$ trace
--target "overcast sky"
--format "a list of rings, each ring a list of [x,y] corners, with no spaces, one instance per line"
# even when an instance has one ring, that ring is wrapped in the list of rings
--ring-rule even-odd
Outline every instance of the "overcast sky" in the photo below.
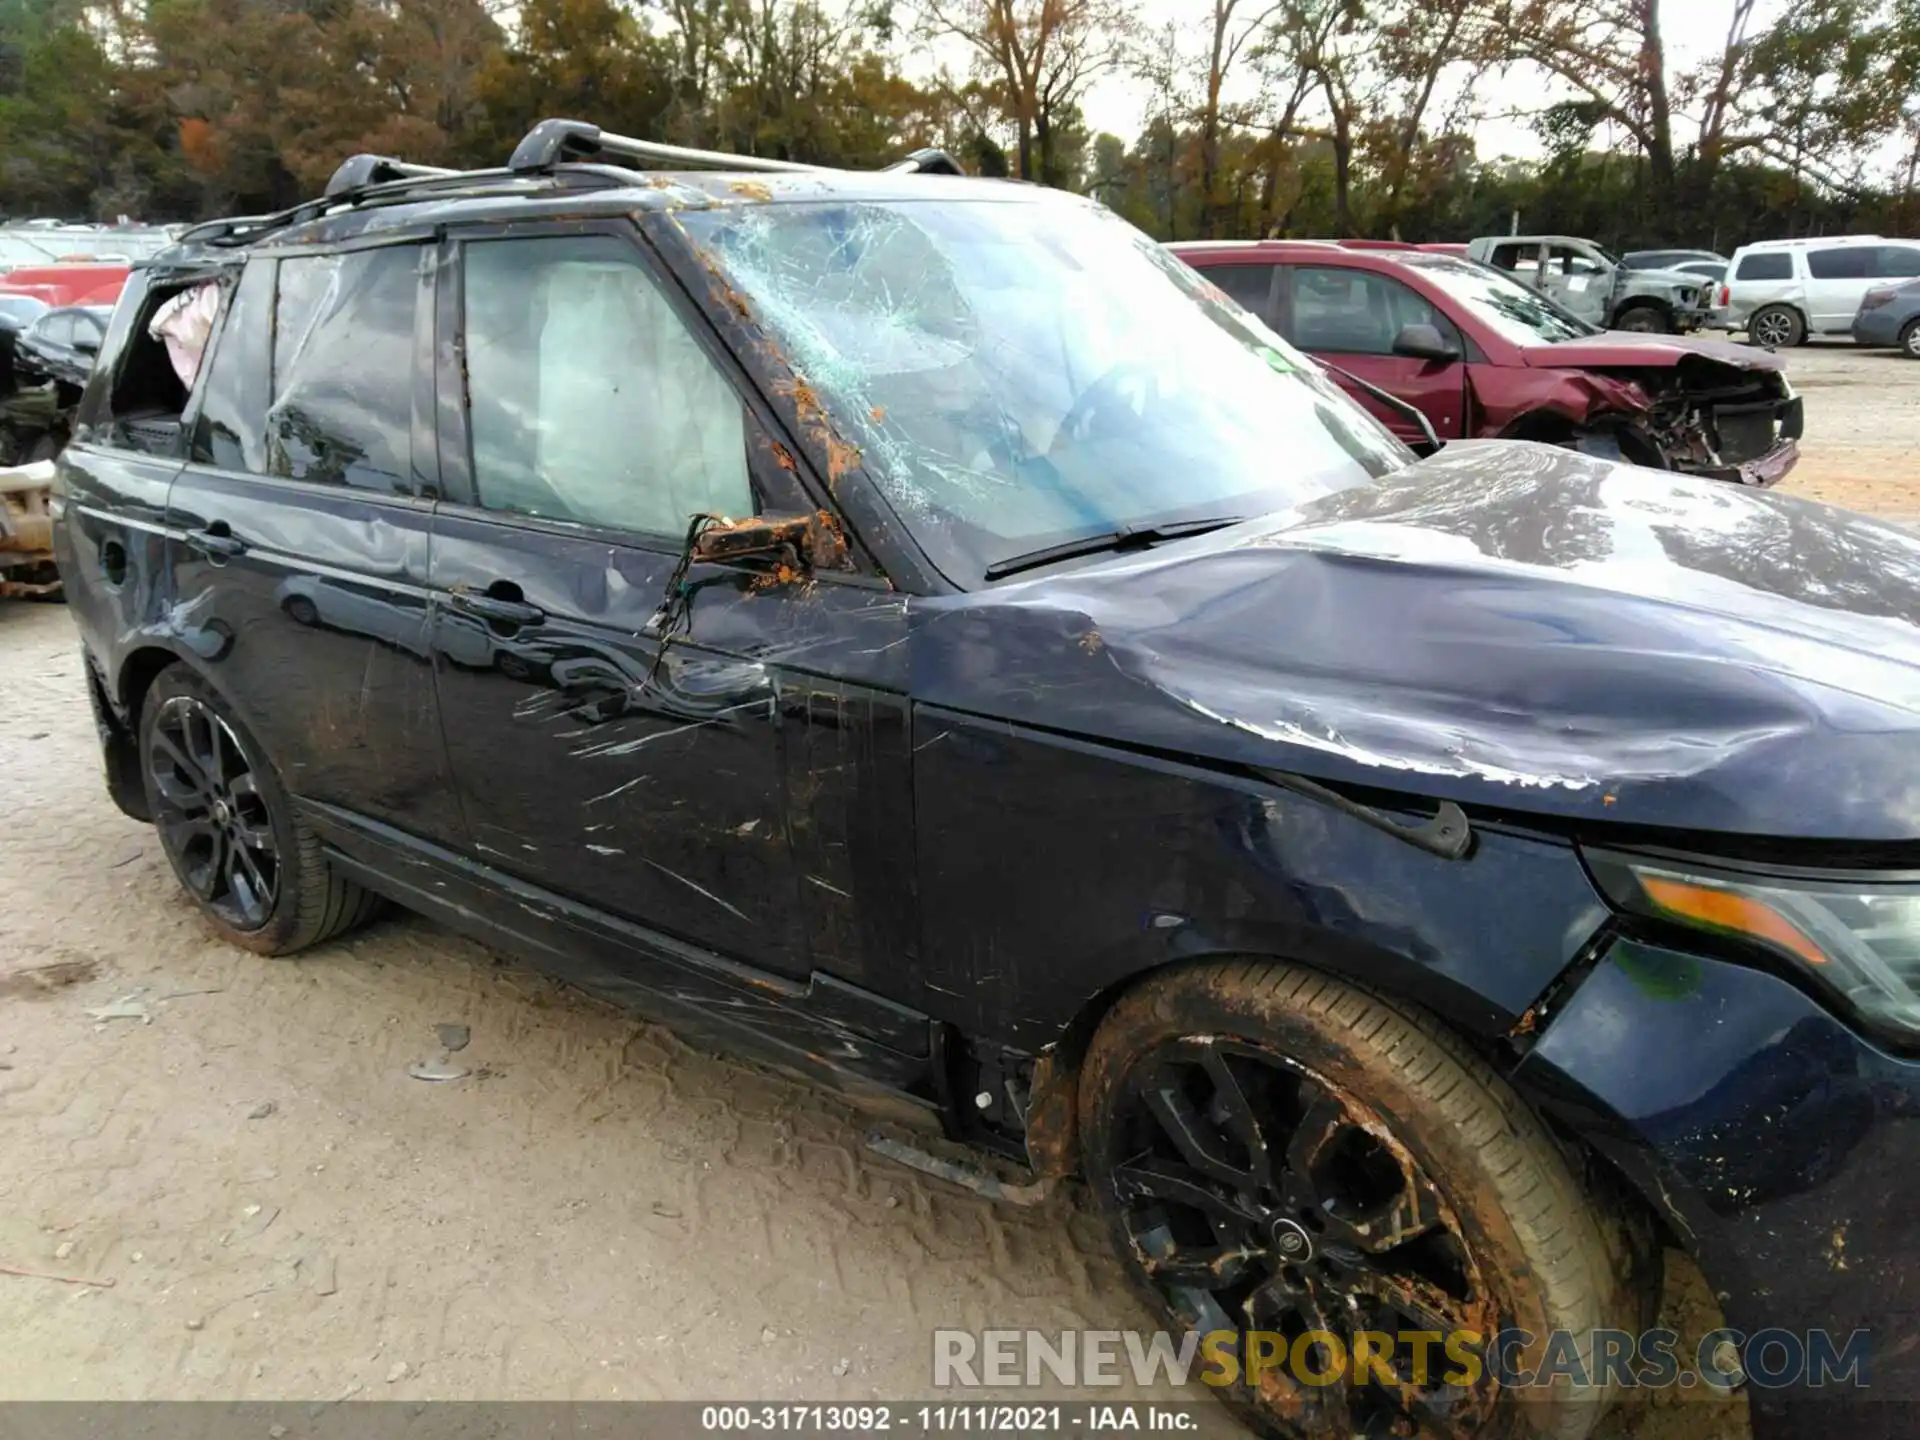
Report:
[[[1670,73],[1676,74],[1719,52],[1733,8],[1733,0],[1662,0],[1662,18]],[[1109,131],[1131,142],[1139,134],[1151,98],[1148,86],[1126,77],[1110,74],[1095,85],[1082,106],[1091,129]],[[1503,78],[1498,75],[1482,81],[1479,107],[1490,112],[1538,107],[1562,94],[1545,95],[1539,76],[1516,71]],[[1497,119],[1484,122],[1475,134],[1482,159],[1504,156],[1537,157],[1542,151],[1526,121]],[[1204,46],[1210,10],[1207,0],[1141,0],[1141,11],[1150,25],[1161,26],[1172,20],[1193,26],[1193,50]],[[1753,29],[1757,30],[1784,8],[1785,0],[1760,0]],[[1685,126],[1676,126],[1677,138],[1687,134]]]

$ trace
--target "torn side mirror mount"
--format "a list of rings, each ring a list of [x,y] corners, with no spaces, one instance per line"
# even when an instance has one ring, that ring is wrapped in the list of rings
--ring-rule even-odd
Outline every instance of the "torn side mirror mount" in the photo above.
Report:
[[[745,561],[758,561],[799,569],[810,568],[815,550],[814,535],[816,516],[754,516],[739,520],[709,515],[693,539],[690,558],[695,562],[733,564]]]

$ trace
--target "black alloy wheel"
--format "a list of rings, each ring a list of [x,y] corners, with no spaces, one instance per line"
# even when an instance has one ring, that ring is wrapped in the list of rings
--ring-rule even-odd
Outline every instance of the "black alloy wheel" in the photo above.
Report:
[[[1658,1292],[1657,1246],[1629,1238],[1635,1226],[1569,1168],[1568,1157],[1503,1080],[1431,1015],[1321,973],[1276,961],[1227,961],[1166,971],[1126,994],[1100,1023],[1080,1068],[1081,1169],[1131,1279],[1169,1330],[1200,1335],[1197,1391],[1215,1394],[1260,1434],[1294,1440],[1424,1436],[1432,1440],[1581,1440],[1597,1423],[1611,1392],[1591,1353],[1599,1330],[1634,1326]],[[1589,1379],[1555,1380],[1517,1395],[1501,1388],[1503,1376],[1541,1364],[1535,1348],[1496,1340],[1521,1333],[1571,1338]]]
[[[191,695],[173,695],[162,702],[146,731],[145,765],[151,780],[150,792],[158,801],[153,818],[174,869],[192,894],[227,924],[242,932],[264,928],[276,908],[282,878],[282,858],[271,815],[251,757],[227,721],[205,702]]]
[[[1200,1331],[1276,1332],[1290,1342],[1311,1331],[1337,1334],[1350,1351],[1355,1332],[1488,1332],[1485,1291],[1459,1226],[1434,1187],[1375,1114],[1312,1071],[1262,1049],[1209,1037],[1186,1037],[1163,1047],[1130,1085],[1119,1143],[1129,1157],[1111,1171],[1133,1248],[1170,1307]],[[1438,1347],[1428,1358],[1426,1384],[1416,1385],[1411,1356],[1399,1357],[1400,1387],[1333,1385],[1301,1393],[1301,1418],[1342,1435],[1399,1435],[1408,1421],[1444,1433],[1483,1408],[1467,1390],[1439,1383],[1448,1366]]]

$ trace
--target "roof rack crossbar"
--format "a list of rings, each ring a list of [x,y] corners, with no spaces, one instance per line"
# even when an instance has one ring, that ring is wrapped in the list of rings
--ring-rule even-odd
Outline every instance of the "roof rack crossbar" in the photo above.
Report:
[[[889,173],[922,173],[961,176],[965,173],[961,167],[952,157],[942,150],[930,147],[916,150],[903,160],[883,168]]]
[[[454,169],[417,164],[390,157],[362,153],[351,156],[338,167],[324,189],[323,196],[329,199],[374,185],[398,180],[440,177],[462,173]]]
[[[522,172],[548,169],[563,162],[589,160],[602,153],[644,162],[651,167],[708,167],[744,171],[812,173],[823,167],[761,157],[744,156],[655,142],[605,131],[590,123],[563,119],[549,119],[539,122],[517,145],[508,162],[508,169]]]

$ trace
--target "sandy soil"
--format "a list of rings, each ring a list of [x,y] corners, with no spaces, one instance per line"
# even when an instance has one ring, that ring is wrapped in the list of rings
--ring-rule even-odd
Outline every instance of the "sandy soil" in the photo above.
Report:
[[[1850,345],[1812,344],[1791,353],[1788,376],[1806,401],[1807,423],[1801,462],[1781,486],[1785,491],[1920,525],[1920,364],[1886,351],[1861,352]]]
[[[1125,1327],[1143,1323],[1080,1200],[1069,1192],[1034,1210],[992,1206],[867,1155],[863,1120],[820,1092],[690,1049],[665,1030],[597,1004],[407,916],[290,961],[261,961],[212,941],[177,888],[151,833],[112,810],[100,782],[72,627],[60,606],[0,605],[0,796],[0,1266],[65,1280],[0,1273],[0,1398],[897,1398],[930,1396],[932,1329]],[[1810,407],[1805,460],[1790,489],[1920,521],[1920,365],[1845,350],[1807,349],[1791,365]],[[1609,1417],[1610,1440],[1741,1434],[1739,1412],[1678,1404],[1678,1395]],[[1711,1297],[1691,1268],[1676,1264],[1664,1313],[1694,1335],[1714,1323]],[[408,1077],[409,1064],[442,1058],[438,1024],[467,1026],[466,1079],[430,1084]]]

